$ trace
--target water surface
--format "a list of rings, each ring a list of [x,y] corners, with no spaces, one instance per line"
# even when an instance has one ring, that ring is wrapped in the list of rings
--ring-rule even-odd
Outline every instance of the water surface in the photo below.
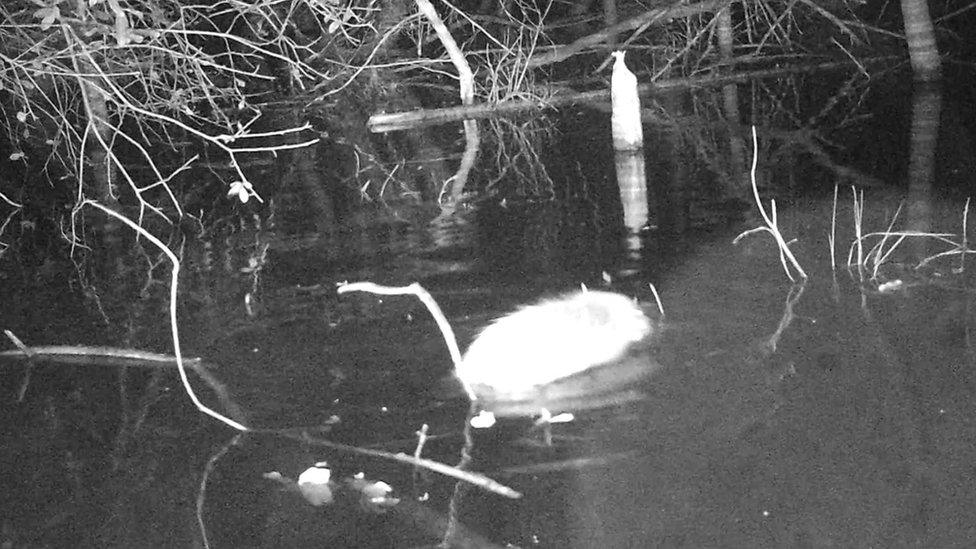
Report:
[[[50,363],[3,362],[2,540],[14,547],[79,546],[164,547],[201,544],[203,530],[211,547],[413,547],[435,545],[453,523],[455,545],[474,547],[685,547],[965,546],[974,535],[976,500],[972,463],[976,462],[970,268],[952,254],[916,271],[917,261],[948,249],[944,242],[913,238],[897,248],[876,275],[845,268],[855,233],[853,196],[842,186],[837,214],[836,269],[830,263],[831,186],[780,197],[778,219],[809,279],[805,284],[790,283],[770,235],[758,232],[733,245],[735,236],[762,223],[752,206],[682,231],[648,230],[628,240],[611,176],[586,177],[588,171],[610,170],[612,162],[572,166],[562,165],[575,182],[551,196],[474,201],[448,215],[435,203],[406,201],[324,211],[304,180],[287,183],[275,198],[274,213],[216,226],[185,240],[179,305],[183,352],[201,358],[255,432],[236,440],[234,431],[193,409],[173,368]],[[634,296],[658,319],[649,283],[659,289],[665,310],[657,335],[638,353],[653,373],[633,388],[642,398],[576,414],[575,422],[553,425],[550,446],[530,418],[504,420],[493,429],[474,432],[471,467],[523,494],[515,501],[428,471],[300,440],[300,432],[358,447],[413,454],[418,428],[429,426],[423,457],[454,465],[460,460],[468,403],[451,379],[451,360],[435,324],[416,298],[336,294],[336,283],[361,280],[396,286],[419,282],[436,298],[464,347],[487,322],[523,304],[588,285]],[[4,266],[2,323],[31,345],[108,345],[172,353],[167,316],[168,267],[155,250],[126,240],[75,272],[67,261]],[[338,485],[335,504],[316,508],[268,474],[294,479],[313,463],[328,461]],[[928,193],[926,227],[958,236],[963,231],[963,192]],[[885,230],[906,193],[898,188],[867,191],[862,231]],[[401,502],[382,513],[363,505],[348,482],[359,473],[392,486]],[[696,170],[651,158],[653,174],[695,176]],[[227,413],[216,392],[191,374],[203,401]]]

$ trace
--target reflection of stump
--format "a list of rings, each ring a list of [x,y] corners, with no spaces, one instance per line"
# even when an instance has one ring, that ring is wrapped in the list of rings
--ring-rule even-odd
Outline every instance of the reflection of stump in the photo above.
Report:
[[[615,153],[615,164],[617,183],[619,188],[625,227],[634,235],[639,234],[643,228],[649,223],[649,213],[645,159],[641,151],[630,151]],[[628,239],[628,245],[633,249],[638,249],[640,240]]]
[[[643,150],[643,140],[640,101],[636,76],[626,66],[624,60],[625,51],[615,51],[612,55],[616,58],[612,69],[611,84],[612,112],[612,130],[614,149],[619,151],[634,150]]]

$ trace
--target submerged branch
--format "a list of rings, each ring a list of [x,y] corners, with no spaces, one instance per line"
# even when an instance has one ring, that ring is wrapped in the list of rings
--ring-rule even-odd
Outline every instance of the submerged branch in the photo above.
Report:
[[[60,364],[79,366],[100,365],[115,367],[141,367],[146,368],[179,367],[178,357],[133,349],[126,349],[106,347],[68,346],[25,346],[17,345],[19,349],[0,352],[0,359],[26,360],[31,362],[44,361]],[[246,422],[246,414],[231,398],[228,389],[223,383],[210,373],[201,358],[183,358],[182,363],[197,374],[214,392],[224,408],[233,419],[241,423]],[[8,338],[13,335],[8,332]]]
[[[53,362],[72,365],[105,364],[116,366],[154,367],[178,364],[175,356],[156,353],[134,349],[128,349],[97,346],[28,346],[24,349],[10,350],[0,352],[0,358],[24,359],[28,358],[43,359]],[[183,358],[185,364],[201,363],[202,358]]]
[[[518,499],[522,497],[521,493],[482,474],[476,472],[463,470],[446,464],[400,452],[396,453],[380,450],[352,446],[312,436],[307,433],[297,435],[285,433],[278,433],[283,436],[311,444],[351,453],[357,455],[379,458],[419,467],[453,478],[463,481],[493,493],[512,499]]]

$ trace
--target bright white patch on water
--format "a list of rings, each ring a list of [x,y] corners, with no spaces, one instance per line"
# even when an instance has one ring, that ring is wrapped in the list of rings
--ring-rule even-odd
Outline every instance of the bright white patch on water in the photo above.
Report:
[[[586,291],[571,294],[524,307],[495,321],[483,330],[469,347],[457,371],[458,377],[472,385],[487,386],[499,392],[524,390],[528,387],[542,385],[619,358],[634,344],[651,335],[651,324],[640,308],[628,297],[610,292]]]

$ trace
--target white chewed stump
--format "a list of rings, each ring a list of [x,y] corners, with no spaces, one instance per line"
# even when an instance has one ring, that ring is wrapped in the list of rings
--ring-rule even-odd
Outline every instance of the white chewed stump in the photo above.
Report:
[[[643,151],[642,111],[641,110],[638,81],[635,74],[627,68],[624,59],[625,51],[616,51],[612,53],[615,60],[612,70],[611,81],[611,102],[612,108],[611,123],[613,144],[615,151]]]
[[[527,306],[496,320],[482,331],[468,348],[457,371],[457,376],[471,386],[479,397],[487,396],[491,401],[525,399],[536,399],[547,394],[546,386],[581,373],[622,359],[635,345],[651,335],[651,322],[633,300],[620,294],[600,291],[581,291]]]

